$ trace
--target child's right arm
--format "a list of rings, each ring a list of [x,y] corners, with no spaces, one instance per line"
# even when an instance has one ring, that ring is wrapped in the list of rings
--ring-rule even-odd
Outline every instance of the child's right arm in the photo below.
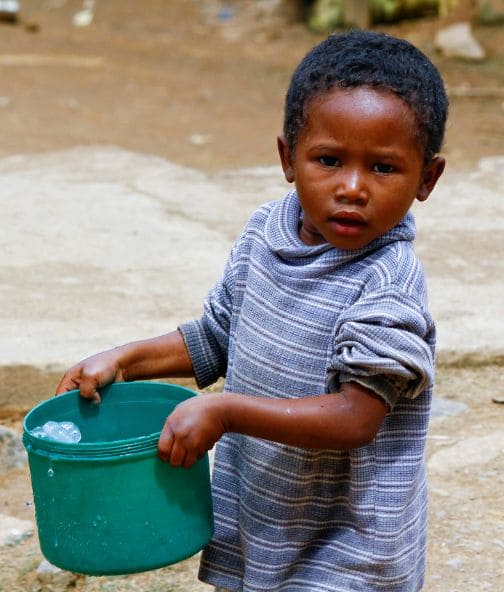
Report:
[[[178,330],[155,338],[130,343],[92,356],[83,360],[66,371],[56,390],[56,395],[75,389],[79,389],[81,396],[100,402],[99,388],[111,383],[165,377],[184,377],[193,376],[193,369],[182,335]]]
[[[158,454],[161,459],[175,466],[189,467],[206,451],[210,449],[225,433],[232,432],[294,446],[319,449],[348,450],[369,444],[376,435],[388,410],[385,400],[371,390],[351,381],[342,384],[338,392],[295,398],[273,398],[226,392],[190,398],[180,403],[166,419],[158,444]]]
[[[363,445],[374,438],[387,411],[386,402],[368,389],[352,382],[343,383],[339,392],[291,399],[273,399],[235,393],[214,394],[210,397],[194,397],[179,404],[166,420],[158,445],[159,457],[175,466],[190,466],[226,432],[234,432],[295,446],[344,450]],[[130,343],[87,358],[68,370],[57,387],[57,394],[78,388],[83,397],[100,401],[99,388],[110,383],[164,377],[193,376],[193,367],[182,334],[177,331],[154,338]]]

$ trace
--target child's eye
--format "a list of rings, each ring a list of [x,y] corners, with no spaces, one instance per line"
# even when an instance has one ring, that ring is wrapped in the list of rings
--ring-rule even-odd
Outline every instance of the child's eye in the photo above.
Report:
[[[339,166],[340,162],[338,158],[329,156],[323,156],[319,158],[319,161],[322,165],[330,167],[334,167]]]
[[[394,171],[394,167],[392,165],[381,163],[376,163],[372,166],[374,171],[382,174],[386,174],[391,173]]]

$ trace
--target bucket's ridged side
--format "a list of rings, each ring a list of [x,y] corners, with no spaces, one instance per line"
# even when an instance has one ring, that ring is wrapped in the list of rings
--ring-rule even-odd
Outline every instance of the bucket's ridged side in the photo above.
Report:
[[[101,458],[72,455],[68,445],[61,455],[39,447],[25,433],[24,440],[27,447],[40,543],[43,554],[51,563],[66,570],[93,575],[125,574],[153,569],[179,561],[196,553],[210,540],[213,529],[213,520],[208,461],[207,455],[189,469],[171,467],[157,458],[155,440],[138,452],[121,454],[108,452]],[[147,393],[153,393],[152,383],[148,383]],[[182,393],[182,401],[188,393]],[[163,388],[171,385],[158,384]]]

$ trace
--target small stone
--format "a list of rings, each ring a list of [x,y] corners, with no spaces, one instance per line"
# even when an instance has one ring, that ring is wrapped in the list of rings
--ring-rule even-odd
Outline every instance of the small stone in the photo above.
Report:
[[[456,415],[466,410],[467,406],[465,403],[457,401],[435,397],[434,396],[432,402],[431,415],[431,419],[436,419]]]
[[[484,50],[472,34],[471,28],[469,22],[461,22],[442,29],[438,32],[435,38],[435,46],[444,56],[449,57],[478,61],[485,59],[486,55]]]
[[[71,572],[63,570],[47,561],[45,558],[42,561],[35,571],[38,583],[44,587],[41,590],[63,590],[76,589],[79,581],[82,581],[84,576]]]
[[[449,497],[450,495],[451,494],[447,491],[443,489],[435,487],[431,487],[430,490],[431,493],[442,497]]]
[[[77,12],[73,17],[72,22],[74,26],[80,28],[89,26],[93,22],[94,16],[94,0],[83,0],[83,9]]]
[[[204,134],[194,133],[196,134],[192,134],[189,138],[189,143],[195,146],[203,146],[210,143],[214,140],[214,137],[210,134]]]
[[[23,467],[27,461],[27,455],[20,438],[17,433],[5,427],[0,426],[0,470],[4,468],[9,470],[10,469]]]
[[[14,23],[18,20],[20,7],[18,0],[0,0],[0,20],[13,22]]]
[[[33,536],[34,530],[34,524],[30,521],[18,519],[7,515],[0,514],[0,546],[14,546]]]
[[[464,559],[460,557],[454,557],[446,561],[446,565],[452,568],[459,569],[464,565]]]
[[[461,440],[454,445],[444,448],[432,455],[428,462],[428,468],[430,472],[443,473],[457,471],[467,471],[474,466],[481,466],[486,463],[490,462],[499,457],[504,453],[504,434],[501,430],[481,436],[468,437]]]
[[[45,559],[44,558],[38,567],[37,566],[36,573],[37,575],[46,574],[56,574],[61,572],[62,570]]]

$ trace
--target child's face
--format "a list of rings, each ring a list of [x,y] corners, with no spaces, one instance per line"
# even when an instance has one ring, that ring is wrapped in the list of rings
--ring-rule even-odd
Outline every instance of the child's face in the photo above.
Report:
[[[329,243],[338,248],[354,250],[363,247],[398,224],[407,212],[415,199],[426,200],[444,169],[444,159],[437,157],[425,167],[423,148],[418,139],[418,129],[413,112],[405,102],[391,92],[365,87],[347,89],[335,89],[311,101],[305,125],[299,134],[294,155],[290,154],[284,138],[277,139],[286,180],[295,184],[304,215],[299,237],[307,244]]]

